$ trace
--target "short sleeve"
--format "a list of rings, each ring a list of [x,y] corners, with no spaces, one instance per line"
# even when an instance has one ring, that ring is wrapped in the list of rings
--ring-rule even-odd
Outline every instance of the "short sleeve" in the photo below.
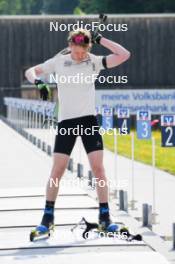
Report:
[[[52,58],[46,61],[42,64],[41,65],[42,71],[43,69],[44,74],[49,74],[55,72],[55,70],[56,58]]]
[[[98,73],[102,70],[106,68],[105,66],[106,64],[105,65],[106,58],[103,56],[99,56],[93,55],[93,59],[92,57],[93,61],[94,65],[95,63],[95,71]]]

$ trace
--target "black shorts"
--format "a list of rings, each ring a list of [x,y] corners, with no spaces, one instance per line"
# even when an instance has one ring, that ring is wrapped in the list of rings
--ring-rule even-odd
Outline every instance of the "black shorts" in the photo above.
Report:
[[[58,123],[57,132],[55,140],[54,153],[61,153],[65,154],[70,155],[75,144],[77,136],[81,136],[84,147],[87,153],[98,150],[103,150],[103,144],[102,137],[99,132],[99,126],[96,117],[93,115],[88,115],[90,116],[86,116],[70,119],[64,120]]]

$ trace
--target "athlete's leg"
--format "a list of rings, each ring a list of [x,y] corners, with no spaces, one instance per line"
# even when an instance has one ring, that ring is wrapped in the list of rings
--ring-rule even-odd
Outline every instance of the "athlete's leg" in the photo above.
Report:
[[[98,151],[93,151],[88,154],[88,156],[91,168],[96,179],[96,187],[99,200],[99,223],[102,229],[107,230],[111,222],[110,218],[108,200],[108,186],[104,168],[103,163],[103,150],[96,150]]]
[[[72,122],[70,120],[66,120],[59,123],[58,128],[58,132],[55,138],[55,142],[53,158],[53,164],[50,177],[47,186],[46,199],[50,201],[55,201],[58,193],[59,185],[60,180],[68,164],[69,158],[73,148],[76,140],[76,136],[75,135],[66,133],[65,135],[61,133],[61,129],[68,131],[68,128],[73,126]]]
[[[75,143],[76,137],[77,136],[65,134],[67,135],[63,135],[60,133],[56,134],[54,150],[53,159],[53,164],[50,176],[47,184],[46,197],[46,203],[43,217],[41,223],[43,225],[47,227],[50,227],[54,222],[54,207],[57,195],[58,195],[59,186],[60,180],[67,166],[69,159],[69,158]],[[59,124],[58,128],[68,128],[69,126],[69,120],[68,122],[64,122],[60,123]]]
[[[59,183],[61,178],[64,173],[68,163],[69,159],[69,155],[60,153],[54,153],[53,156],[53,164],[50,177],[47,184],[46,195],[46,200],[51,201],[55,201],[58,194],[59,187]]]
[[[88,128],[91,132],[89,135],[84,132],[82,136],[82,141],[86,151],[88,155],[90,165],[93,172],[96,178],[97,182],[97,192],[100,204],[101,203],[106,203],[108,200],[108,188],[106,179],[105,174],[105,172],[103,164],[103,145],[102,136],[100,135],[99,128],[96,117],[94,116],[88,116],[83,118],[84,131]],[[93,127],[97,129],[93,130]]]
[[[97,182],[96,187],[99,200],[99,223],[103,229],[107,229],[107,228],[111,222],[110,219],[108,201],[108,186],[104,168],[103,163],[103,143],[102,138],[98,129],[97,128],[95,132],[90,134],[91,135],[85,135],[87,134],[82,135],[82,140],[85,148],[88,155],[90,165]],[[91,116],[86,118],[87,119],[84,121],[84,125],[87,129],[87,127],[93,128],[94,125],[94,127],[98,127],[97,120],[95,116]]]
[[[103,164],[103,150],[96,150],[98,151],[93,151],[88,154],[88,157],[91,168],[96,179],[97,184],[96,189],[97,187],[97,192],[99,200],[100,203],[104,203],[108,202],[108,189],[107,180],[105,174],[105,172]]]
[[[41,224],[49,228],[49,227],[53,225],[54,221],[54,207],[59,188],[59,183],[61,178],[64,173],[65,169],[66,169],[69,158],[69,155],[64,154],[60,153],[54,153],[53,156],[53,164],[50,176],[47,184],[46,193],[46,202],[44,212],[42,219]]]

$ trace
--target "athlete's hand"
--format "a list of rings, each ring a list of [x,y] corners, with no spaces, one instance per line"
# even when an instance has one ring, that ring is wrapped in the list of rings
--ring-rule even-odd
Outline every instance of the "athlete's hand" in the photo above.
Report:
[[[91,32],[91,41],[93,44],[98,43],[96,44],[100,44],[100,39],[101,41],[102,35],[100,33],[96,32]]]
[[[45,101],[49,99],[50,99],[51,95],[51,92],[49,86],[39,79],[36,79],[35,82],[35,84],[40,91],[40,98],[41,98]]]

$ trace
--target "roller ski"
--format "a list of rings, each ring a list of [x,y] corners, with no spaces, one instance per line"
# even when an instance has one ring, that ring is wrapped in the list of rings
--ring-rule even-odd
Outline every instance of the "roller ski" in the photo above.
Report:
[[[54,230],[54,225],[51,225],[49,228],[43,225],[38,225],[36,228],[31,231],[30,236],[30,241],[33,242],[35,240],[46,238],[49,238],[53,232]]]
[[[123,225],[122,226],[114,223],[113,224],[110,218],[109,212],[109,208],[107,206],[105,207],[100,207],[99,218],[99,223],[97,228],[97,232],[105,235],[108,237],[116,237],[120,239],[125,239],[123,240],[130,241],[134,240],[141,241],[142,239],[142,238],[140,234],[134,235],[130,234],[128,228]],[[86,224],[89,226],[88,228],[89,230],[90,226],[92,227],[91,223],[88,223],[86,220]]]
[[[53,232],[54,230],[54,221],[53,208],[47,208],[44,210],[44,214],[40,225],[39,225],[34,229],[31,231],[30,236],[30,241],[33,242],[35,240],[46,238],[49,238]]]
[[[107,235],[107,237],[112,237],[113,239],[116,235],[118,239],[123,239],[129,242],[134,240],[138,241],[142,241],[142,237],[140,234],[134,235],[132,235],[129,231],[127,227],[119,225],[115,223],[111,223],[106,227],[104,229],[104,226],[98,223],[91,223],[89,222],[83,217],[80,222],[71,229],[72,233],[77,227],[84,226],[84,230],[82,234],[82,237],[87,240],[90,233],[90,232],[94,232],[98,234],[102,234],[102,233]]]

